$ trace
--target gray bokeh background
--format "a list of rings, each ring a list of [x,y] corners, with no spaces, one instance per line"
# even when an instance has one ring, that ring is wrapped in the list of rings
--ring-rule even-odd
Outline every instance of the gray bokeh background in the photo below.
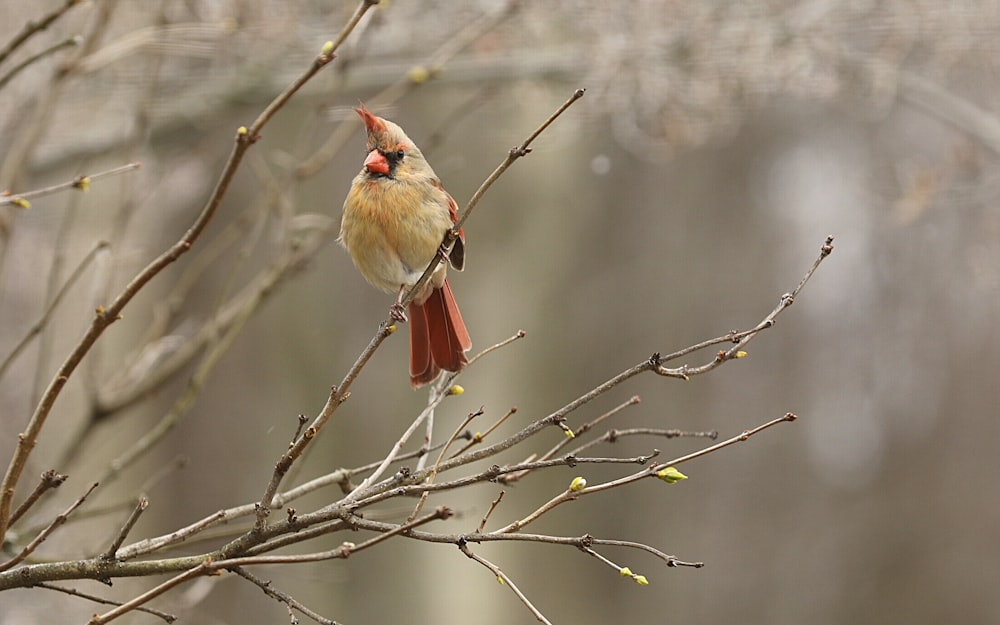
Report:
[[[54,409],[17,498],[50,466],[72,477],[37,513],[44,520],[65,507],[179,398],[200,357],[147,396],[83,429],[96,404],[190,340],[226,301],[278,259],[290,240],[326,218],[335,226],[316,255],[280,281],[211,372],[193,407],[160,445],[87,503],[96,507],[124,500],[145,487],[152,503],[131,538],[150,537],[259,497],[301,414],[313,416],[377,328],[392,298],[367,286],[334,240],[343,197],[363,158],[363,135],[349,108],[359,100],[408,129],[461,206],[502,158],[578,87],[589,91],[499,180],[466,225],[468,268],[451,279],[477,351],[524,329],[526,338],[486,358],[461,377],[467,393],[447,401],[437,415],[439,436],[483,405],[482,429],[513,405],[520,409],[500,434],[539,418],[646,357],[755,324],[800,280],[830,233],[837,248],[778,324],[750,344],[749,357],[685,382],[648,375],[634,379],[571,416],[572,428],[637,394],[643,399],[610,424],[717,431],[728,437],[792,410],[800,419],[682,467],[690,480],[669,488],[654,479],[562,506],[532,527],[535,532],[640,540],[705,569],[669,569],[638,551],[601,552],[651,580],[640,588],[573,548],[510,544],[479,545],[475,550],[501,566],[554,623],[986,623],[1000,620],[994,589],[1000,584],[996,441],[1000,435],[998,307],[1000,303],[1000,83],[1000,9],[994,2],[614,3],[389,2],[369,15],[331,64],[266,127],[199,246],[151,282],[76,373]],[[79,32],[87,41],[24,72],[0,90],[0,186],[18,193],[139,159],[137,172],[93,182],[91,190],[37,198],[29,211],[4,208],[0,274],[0,358],[4,358],[42,314],[53,291],[101,239],[111,243],[67,293],[45,330],[0,378],[0,457],[5,465],[39,391],[86,327],[93,310],[184,232],[212,189],[239,125],[247,125],[339,30],[355,6],[352,2],[165,1],[144,3],[94,2],[75,8],[27,47],[34,52]],[[394,540],[344,561],[256,570],[299,600],[339,623],[531,623],[534,617],[489,572],[448,546]],[[296,481],[382,457],[427,400],[406,384],[406,340],[401,332],[380,349],[311,453]],[[159,597],[153,605],[195,623],[286,622],[285,608],[228,574]],[[510,487],[492,522],[497,527],[528,513],[582,474],[593,484],[634,469],[602,466],[552,470]],[[0,621],[20,623],[81,622],[99,607],[38,589],[3,594]],[[104,550],[125,512],[67,525],[37,555],[90,555]],[[472,531],[500,488],[483,485],[434,499],[460,512],[440,531]],[[627,439],[598,455],[682,454],[707,444],[702,440]],[[6,41],[47,4],[0,2],[0,41]],[[337,132],[344,146],[315,172],[299,180],[291,172]],[[120,580],[111,589],[86,581],[81,589],[124,600],[150,587],[151,580]],[[152,345],[145,340],[182,281],[203,266]],[[502,462],[547,449],[562,435],[553,429]],[[409,68],[442,62],[426,83],[406,84]],[[333,500],[335,489],[295,503],[303,512]],[[313,546],[324,549],[359,537],[335,535]],[[66,78],[53,78],[61,63],[78,59]],[[180,456],[184,468],[161,475]],[[123,622],[158,622],[146,614]]]

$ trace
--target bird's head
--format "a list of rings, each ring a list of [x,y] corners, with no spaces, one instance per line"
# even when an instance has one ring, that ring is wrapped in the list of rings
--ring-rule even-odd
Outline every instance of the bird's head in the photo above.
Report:
[[[434,175],[419,149],[397,124],[373,114],[362,104],[354,109],[364,122],[367,134],[367,156],[364,163],[365,170],[373,175],[394,178],[399,174],[417,174]]]

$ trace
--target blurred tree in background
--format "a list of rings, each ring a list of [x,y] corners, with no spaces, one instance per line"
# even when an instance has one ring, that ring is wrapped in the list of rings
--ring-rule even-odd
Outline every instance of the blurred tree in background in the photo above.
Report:
[[[32,510],[3,559],[100,479],[102,486],[32,557],[90,557],[109,546],[141,492],[150,499],[129,540],[164,534],[219,510],[258,500],[302,413],[314,416],[384,317],[391,299],[366,285],[335,241],[343,198],[363,159],[363,135],[349,108],[358,102],[406,127],[461,206],[505,155],[578,87],[589,89],[492,188],[466,226],[468,269],[451,277],[477,351],[525,329],[526,337],[492,354],[461,377],[466,394],[448,399],[436,413],[438,439],[483,405],[489,423],[516,405],[504,437],[645,358],[758,323],[802,277],[828,233],[837,235],[837,249],[787,315],[748,348],[749,357],[685,382],[643,375],[596,401],[567,423],[572,429],[638,394],[643,401],[616,417],[615,428],[646,426],[735,434],[792,410],[800,422],[683,467],[690,480],[667,490],[642,483],[559,507],[538,522],[538,532],[636,538],[705,568],[665,568],[631,553],[651,586],[627,584],[578,551],[549,545],[485,544],[473,549],[501,566],[553,622],[927,623],[997,621],[999,499],[992,481],[1000,423],[998,311],[1000,307],[1000,6],[992,2],[554,2],[385,0],[367,13],[332,61],[279,111],[246,157],[197,245],[143,288],[87,355],[57,401],[16,493],[16,506],[49,467],[71,478]],[[4,467],[48,383],[95,316],[138,272],[182,236],[209,198],[233,147],[233,136],[305,69],[355,12],[356,2],[325,0],[50,0],[28,3],[0,1],[0,188],[11,192],[0,211],[0,456]],[[398,540],[348,560],[251,569],[313,609],[341,623],[532,622],[531,614],[487,572],[444,546]],[[379,350],[297,472],[300,481],[382,457],[427,401],[406,384],[406,340],[394,335]],[[151,604],[197,623],[276,622],[286,609],[231,574],[183,585]],[[514,486],[490,517],[500,526],[527,515],[580,474],[593,484],[621,474],[620,466],[553,469]],[[39,588],[3,592],[0,621],[23,623],[78,622],[101,607]],[[696,438],[622,440],[596,454],[630,457],[660,448],[668,459],[706,446]],[[488,483],[450,496],[462,532],[474,530],[500,488]],[[15,206],[13,196],[134,163],[142,166]],[[125,601],[150,587],[149,580],[116,579],[114,588],[82,581],[80,590]],[[169,422],[169,433],[121,472],[113,465],[144,435]],[[64,7],[64,13],[5,55],[28,24]],[[318,508],[340,495],[320,490],[295,503],[299,511]],[[535,451],[544,452],[563,435],[551,427]],[[122,622],[159,622],[137,612]]]

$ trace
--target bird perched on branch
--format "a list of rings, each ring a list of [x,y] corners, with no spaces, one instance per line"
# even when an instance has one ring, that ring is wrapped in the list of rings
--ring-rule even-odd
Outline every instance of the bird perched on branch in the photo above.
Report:
[[[354,109],[363,120],[367,133],[367,155],[362,170],[354,179],[343,207],[340,240],[365,279],[380,290],[397,293],[396,301],[389,311],[393,318],[402,322],[408,320],[401,304],[406,289],[416,284],[432,260],[439,259],[431,277],[409,303],[410,343],[410,382],[416,388],[433,380],[442,369],[453,372],[461,370],[468,361],[466,353],[471,347],[471,341],[446,275],[448,263],[458,271],[463,270],[465,249],[464,234],[460,229],[449,250],[443,246],[457,219],[457,206],[417,147],[397,124],[370,113],[362,104]]]

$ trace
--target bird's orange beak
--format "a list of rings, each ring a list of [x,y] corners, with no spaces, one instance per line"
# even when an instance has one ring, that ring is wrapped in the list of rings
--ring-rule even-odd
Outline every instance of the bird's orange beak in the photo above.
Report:
[[[377,173],[385,175],[389,175],[389,163],[383,154],[377,149],[373,149],[368,155],[364,163],[364,167],[371,173]]]

